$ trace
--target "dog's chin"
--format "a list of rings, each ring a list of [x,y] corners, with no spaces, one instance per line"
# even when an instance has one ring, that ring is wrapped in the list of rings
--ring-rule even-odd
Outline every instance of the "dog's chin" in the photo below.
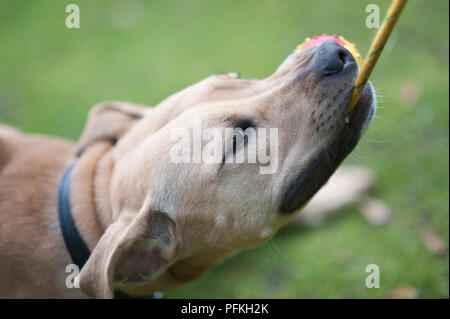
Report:
[[[280,210],[283,213],[293,213],[306,204],[312,197],[326,182],[345,158],[356,146],[360,138],[371,122],[375,113],[376,107],[375,93],[372,85],[367,82],[360,99],[353,110],[348,115],[349,120],[341,131],[332,138],[326,147],[319,151],[317,156],[310,162],[306,169],[301,172],[295,177],[281,197]]]

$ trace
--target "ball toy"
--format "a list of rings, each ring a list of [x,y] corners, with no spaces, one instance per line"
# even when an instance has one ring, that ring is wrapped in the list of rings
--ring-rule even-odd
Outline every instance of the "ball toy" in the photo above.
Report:
[[[355,59],[359,67],[362,68],[363,62],[363,58],[359,52],[356,48],[355,44],[348,41],[342,36],[332,35],[328,35],[324,33],[320,36],[314,36],[311,38],[306,38],[304,42],[298,46],[294,52],[296,52],[308,47],[314,46],[318,46],[325,42],[329,40],[333,40],[346,49],[350,52]]]
[[[330,39],[334,40],[349,51],[355,59],[360,69],[354,84],[353,87],[353,91],[347,111],[350,112],[354,109],[359,99],[367,81],[380,56],[387,41],[407,1],[408,0],[393,0],[389,8],[383,23],[373,40],[365,61],[361,57],[354,44],[347,41],[341,36],[322,34],[322,36],[315,36],[311,38],[306,38],[304,42],[298,46],[294,52],[312,46],[316,46]]]

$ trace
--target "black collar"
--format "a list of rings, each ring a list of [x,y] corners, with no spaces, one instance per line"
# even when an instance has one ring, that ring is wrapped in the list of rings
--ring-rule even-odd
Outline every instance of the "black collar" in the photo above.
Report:
[[[71,175],[75,164],[72,164],[66,169],[60,182],[58,192],[58,217],[63,238],[68,251],[74,264],[78,265],[79,269],[81,269],[87,261],[90,255],[90,252],[86,244],[78,231],[71,212],[70,196],[71,180]]]
[[[89,249],[78,231],[71,212],[70,196],[71,180],[71,175],[75,165],[75,163],[67,167],[59,184],[58,193],[58,214],[59,222],[64,242],[74,264],[78,265],[79,269],[83,267],[87,261],[90,255]],[[133,297],[119,291],[114,291],[114,299],[142,298],[144,297]],[[154,295],[153,295],[145,298],[154,298]]]

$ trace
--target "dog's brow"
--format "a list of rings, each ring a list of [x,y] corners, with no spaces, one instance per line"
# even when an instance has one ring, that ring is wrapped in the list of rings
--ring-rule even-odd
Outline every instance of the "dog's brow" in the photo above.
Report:
[[[253,119],[246,117],[239,117],[235,115],[231,115],[226,118],[225,119],[224,121],[227,127],[238,128],[240,128],[244,130],[250,127],[254,127],[257,125],[256,124]]]
[[[240,128],[245,131],[247,128],[251,127],[255,127],[255,124],[253,120],[252,119],[244,118],[242,119],[240,119],[235,122],[234,125],[235,128]]]

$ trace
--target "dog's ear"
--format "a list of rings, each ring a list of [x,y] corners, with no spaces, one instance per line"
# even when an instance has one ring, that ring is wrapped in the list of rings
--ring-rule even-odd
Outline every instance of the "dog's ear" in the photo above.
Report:
[[[110,141],[114,143],[122,137],[131,127],[135,122],[143,117],[145,112],[145,111],[149,109],[139,105],[123,102],[118,102],[113,101],[109,102],[103,102],[96,105],[89,111],[88,119],[82,134],[76,146],[76,154],[78,156],[88,147],[98,141]]]
[[[96,298],[114,298],[114,282],[137,283],[147,281],[157,276],[166,270],[170,262],[175,258],[179,241],[174,221],[165,213],[154,211],[149,212],[142,212],[133,218],[130,214],[122,213],[118,221],[110,225],[97,244],[87,262],[81,271],[79,276],[80,288],[89,295]]]

